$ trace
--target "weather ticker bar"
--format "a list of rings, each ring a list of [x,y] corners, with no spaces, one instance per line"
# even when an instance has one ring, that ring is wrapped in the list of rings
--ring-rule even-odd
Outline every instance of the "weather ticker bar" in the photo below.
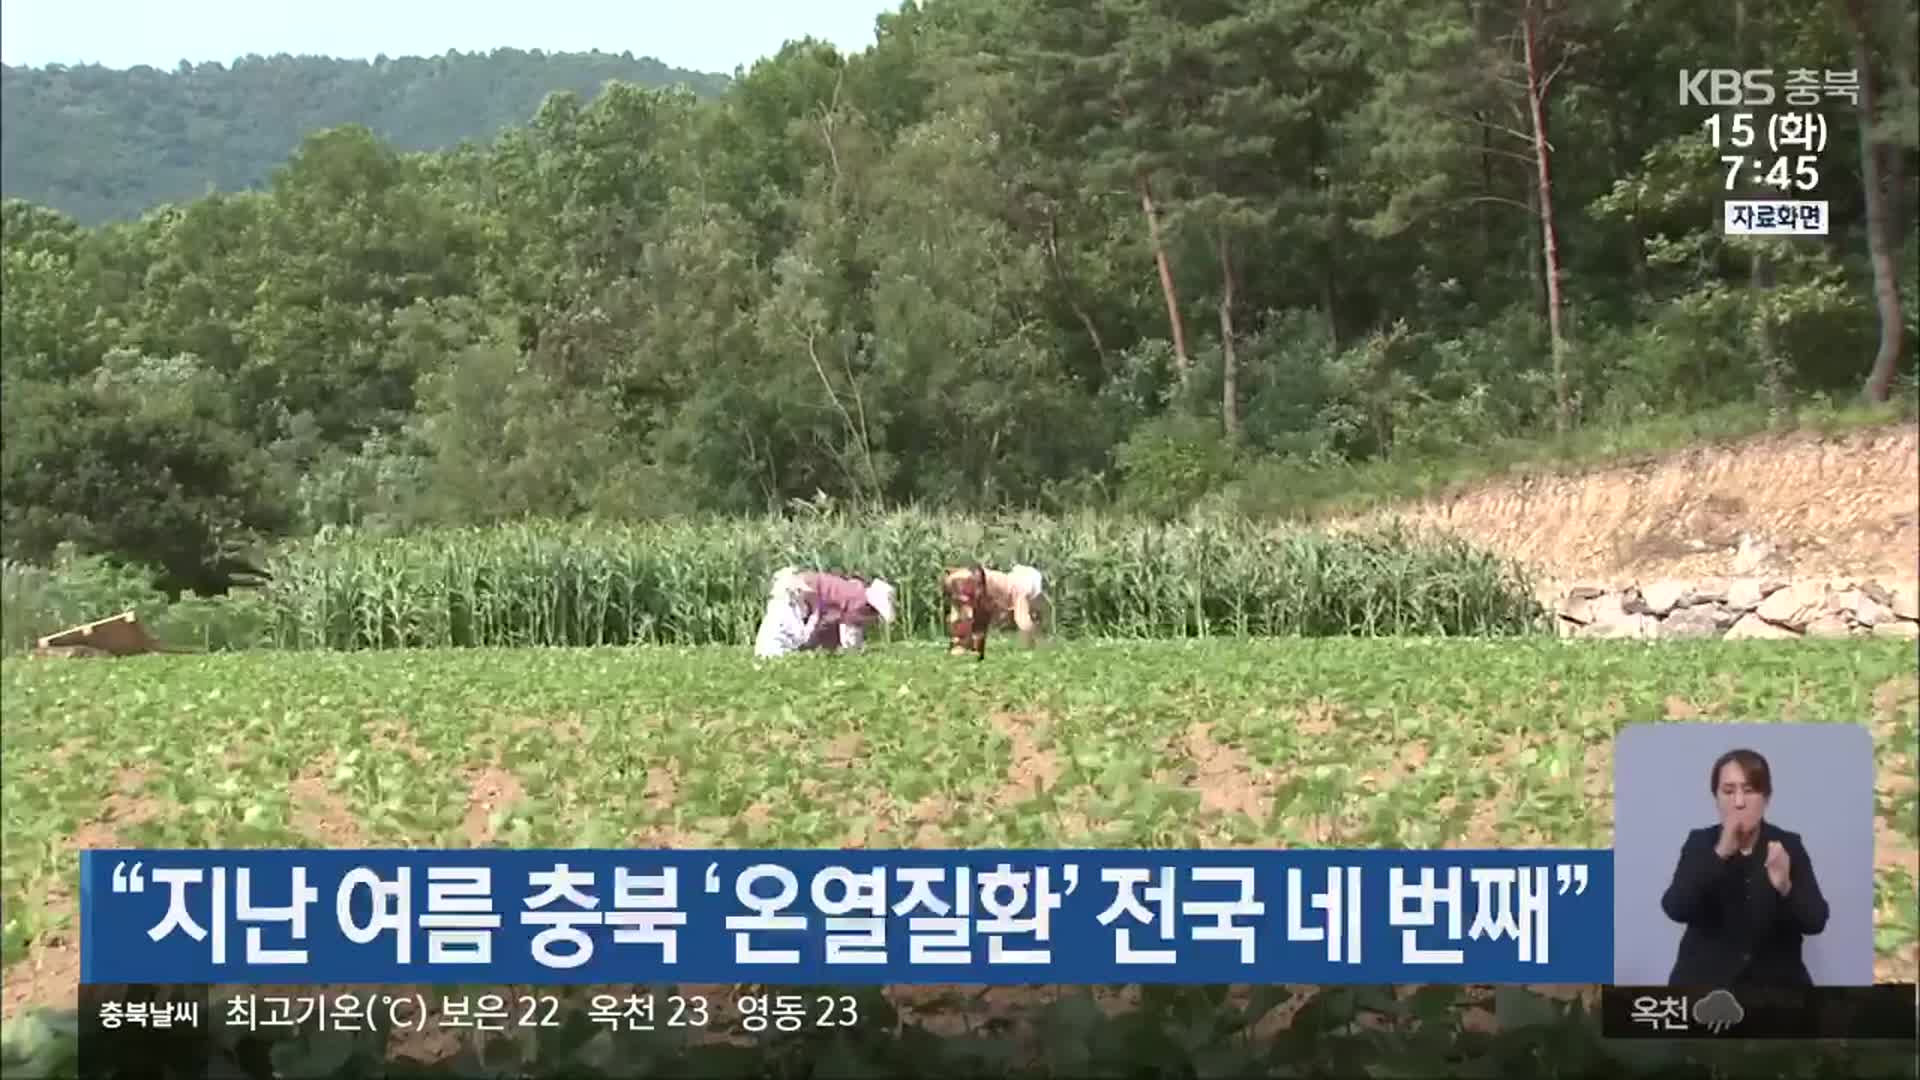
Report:
[[[1739,988],[1636,986],[1606,986],[1602,992],[1602,1028],[1604,1037],[1626,1039],[1818,1039],[1915,1041],[1920,1038],[1920,988],[1913,983],[1801,988]]]

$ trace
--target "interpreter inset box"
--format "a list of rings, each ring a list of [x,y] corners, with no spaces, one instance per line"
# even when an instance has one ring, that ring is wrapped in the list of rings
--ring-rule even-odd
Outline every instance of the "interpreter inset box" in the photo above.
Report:
[[[1616,737],[1614,775],[1614,983],[1637,986],[1718,987],[1862,986],[1873,984],[1875,766],[1871,733],[1860,725],[1836,723],[1661,723],[1630,726]]]

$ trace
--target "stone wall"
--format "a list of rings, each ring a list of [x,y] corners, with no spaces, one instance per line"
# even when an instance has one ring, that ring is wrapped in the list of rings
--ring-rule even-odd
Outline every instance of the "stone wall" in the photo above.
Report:
[[[1838,579],[1793,581],[1782,577],[1749,577],[1658,581],[1650,584],[1609,587],[1585,585],[1551,589],[1543,598],[1563,637],[1779,639],[1810,637],[1833,638],[1867,635],[1920,639],[1920,591],[1912,581],[1890,586],[1871,580]]]

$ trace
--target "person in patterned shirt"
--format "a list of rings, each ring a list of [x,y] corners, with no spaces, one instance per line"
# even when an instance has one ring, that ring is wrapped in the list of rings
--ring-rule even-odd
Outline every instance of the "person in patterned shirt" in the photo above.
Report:
[[[952,654],[963,655],[970,652],[983,661],[987,634],[993,626],[1011,624],[1019,629],[1023,644],[1031,646],[1037,637],[1041,617],[1049,613],[1042,572],[1028,565],[1017,565],[1005,573],[975,563],[972,567],[950,569],[943,578],[943,590],[949,599],[949,623]]]

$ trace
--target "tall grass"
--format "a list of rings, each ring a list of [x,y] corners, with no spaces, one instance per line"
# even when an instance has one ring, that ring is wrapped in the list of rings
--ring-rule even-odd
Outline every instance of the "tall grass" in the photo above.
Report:
[[[1097,516],[987,520],[903,512],[861,522],[831,516],[614,527],[548,524],[440,531],[391,539],[342,532],[291,546],[271,561],[272,588],[246,599],[263,644],[289,648],[347,649],[454,646],[585,646],[614,644],[743,645],[752,640],[771,572],[785,564],[887,578],[897,586],[898,620],[889,635],[933,639],[945,633],[940,571],[977,558],[1002,569],[1020,561],[1042,568],[1055,607],[1054,631],[1064,636],[1138,638],[1294,635],[1494,635],[1530,632],[1539,626],[1533,590],[1518,568],[1454,539],[1413,534],[1400,528],[1343,536],[1266,529],[1244,520],[1155,525]]]

